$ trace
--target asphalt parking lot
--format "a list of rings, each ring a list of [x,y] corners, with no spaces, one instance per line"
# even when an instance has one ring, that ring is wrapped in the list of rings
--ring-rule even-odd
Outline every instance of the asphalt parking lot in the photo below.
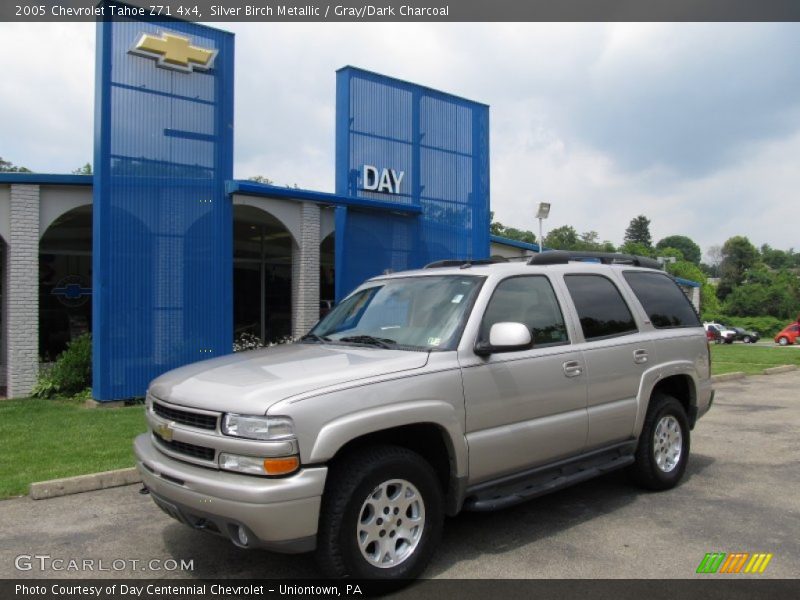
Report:
[[[630,485],[623,473],[616,473],[498,513],[466,513],[447,521],[442,545],[425,576],[437,578],[691,578],[706,552],[769,552],[775,554],[764,574],[755,577],[800,578],[800,441],[800,370],[771,376],[758,376],[717,384],[716,403],[693,431],[691,459],[683,485],[667,493],[645,493]],[[136,485],[46,500],[13,499],[0,502],[0,578],[57,577],[305,578],[318,576],[312,558],[239,550],[225,540],[188,529],[166,517]],[[40,569],[34,559],[31,570],[19,571],[14,565],[19,555],[100,561],[109,569],[113,560],[126,560],[125,570],[69,572]],[[140,566],[151,559],[192,561],[192,570],[143,571]]]

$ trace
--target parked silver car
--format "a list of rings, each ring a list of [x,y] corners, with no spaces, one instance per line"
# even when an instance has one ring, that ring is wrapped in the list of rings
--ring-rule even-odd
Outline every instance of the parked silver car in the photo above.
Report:
[[[436,548],[446,516],[463,510],[494,511],[625,466],[646,489],[665,490],[680,482],[689,459],[690,430],[711,405],[710,356],[706,336],[695,311],[673,279],[647,259],[622,255],[588,255],[548,251],[525,263],[439,262],[424,269],[375,277],[348,295],[299,342],[200,362],[169,372],[152,382],[147,397],[149,432],[135,439],[137,465],[154,501],[171,516],[194,528],[225,536],[240,547],[261,547],[284,552],[314,551],[325,575],[395,579],[419,576]]]

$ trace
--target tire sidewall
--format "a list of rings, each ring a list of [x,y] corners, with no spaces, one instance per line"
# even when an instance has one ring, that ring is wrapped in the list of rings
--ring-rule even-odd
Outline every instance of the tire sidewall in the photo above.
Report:
[[[690,431],[687,418],[682,405],[675,398],[667,397],[660,402],[653,415],[645,432],[646,438],[647,459],[650,463],[653,475],[664,488],[674,487],[683,476],[688,462],[690,447]],[[682,444],[680,461],[671,472],[663,472],[658,466],[655,459],[655,430],[661,419],[669,415],[673,416],[678,422],[681,429]]]
[[[339,542],[346,565],[353,578],[398,580],[399,579],[415,579],[428,563],[441,534],[443,518],[443,499],[440,486],[433,471],[424,463],[397,458],[386,462],[381,466],[366,473],[355,489],[347,503],[339,533]],[[380,484],[391,479],[403,479],[413,484],[417,489],[423,501],[425,512],[425,523],[421,540],[411,556],[399,565],[385,569],[376,567],[368,563],[361,553],[356,540],[356,528],[362,506],[370,493]]]

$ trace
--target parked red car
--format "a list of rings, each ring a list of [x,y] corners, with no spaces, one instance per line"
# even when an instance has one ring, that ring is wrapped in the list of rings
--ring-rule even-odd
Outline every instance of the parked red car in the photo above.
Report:
[[[800,336],[800,323],[794,322],[787,326],[775,336],[774,341],[782,346],[799,343],[798,339]]]

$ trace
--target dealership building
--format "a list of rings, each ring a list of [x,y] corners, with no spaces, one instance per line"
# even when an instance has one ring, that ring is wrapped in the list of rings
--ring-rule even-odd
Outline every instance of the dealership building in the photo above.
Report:
[[[177,366],[231,352],[233,341],[246,334],[270,342],[307,333],[323,312],[368,277],[392,270],[414,269],[435,260],[522,256],[539,250],[538,246],[489,236],[489,107],[457,96],[352,67],[336,72],[336,120],[335,193],[304,190],[233,179],[233,34],[193,23],[117,20],[97,23],[94,175],[0,174],[0,292],[2,296],[0,360],[0,396],[28,396],[36,381],[40,363],[50,361],[76,336],[91,330],[93,341],[93,395],[100,403],[141,397],[151,379]]]

